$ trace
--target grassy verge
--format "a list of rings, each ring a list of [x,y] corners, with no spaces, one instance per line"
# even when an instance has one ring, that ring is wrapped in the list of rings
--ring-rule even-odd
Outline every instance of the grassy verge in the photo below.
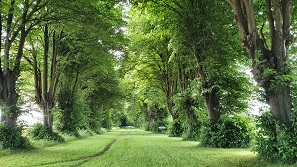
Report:
[[[118,167],[154,167],[171,166],[181,167],[185,166],[189,167],[194,166],[210,167],[239,166],[239,167],[248,166],[254,167],[255,166],[267,166],[276,167],[285,165],[270,164],[260,161],[256,157],[253,153],[246,149],[219,149],[200,147],[198,142],[183,141],[179,138],[170,138],[165,135],[160,135],[135,129],[136,130],[118,130],[113,132],[109,132],[102,135],[91,136],[80,140],[72,140],[72,141],[50,147],[42,148],[29,151],[17,152],[8,152],[4,153],[0,152],[0,166],[43,166],[47,167],[56,166],[54,167],[84,166],[88,167],[93,166],[99,167],[103,166]],[[101,154],[103,150],[107,151],[103,154]],[[110,147],[105,147],[110,143]],[[114,143],[111,142],[117,139]]]
[[[54,143],[52,147],[48,147],[31,150],[25,151],[17,151],[19,152],[11,151],[4,151],[0,152],[0,166],[5,166],[3,167],[9,166],[26,167],[47,165],[56,166],[55,164],[61,163],[69,161],[77,160],[81,158],[95,155],[99,152],[104,149],[106,145],[107,145],[120,135],[120,133],[111,132],[113,133],[106,133],[102,135],[98,135],[92,136],[79,140],[75,140],[69,141],[65,143],[60,144]],[[48,145],[52,143],[46,143],[45,144]],[[44,146],[39,146],[42,147]]]

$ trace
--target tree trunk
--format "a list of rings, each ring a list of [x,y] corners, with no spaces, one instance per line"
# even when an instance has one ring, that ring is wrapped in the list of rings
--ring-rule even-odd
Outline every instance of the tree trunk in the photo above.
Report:
[[[48,62],[49,56],[49,51],[50,39],[49,26],[46,24],[44,27],[44,45],[43,64],[43,68],[41,71],[39,68],[37,60],[37,52],[35,49],[34,44],[32,44],[33,51],[33,64],[32,62],[33,68],[35,85],[36,101],[36,102],[42,110],[43,112],[43,125],[52,128],[53,124],[53,121],[52,110],[54,106],[55,98],[55,94],[59,76],[60,75],[55,73],[57,73],[56,67],[57,59],[56,60],[58,49],[58,43],[61,39],[61,36],[62,32],[61,32],[59,37],[57,38],[54,31],[53,36],[53,43],[52,50],[53,48],[51,63],[50,61],[51,65],[50,74],[48,68],[49,60]]]
[[[43,114],[43,122],[44,126],[51,128],[52,128],[53,124],[53,118],[52,114],[51,110],[52,112],[52,107],[49,107],[49,106],[45,104],[46,105],[42,106]]]
[[[188,128],[189,135],[190,134],[194,133],[193,132],[194,126],[193,125],[193,121],[197,121],[198,120],[194,120],[194,115],[192,111],[190,110],[186,111],[185,112],[186,117]]]
[[[45,99],[43,99],[42,98],[41,103],[38,104],[41,109],[42,109],[43,113],[43,122],[44,126],[46,126],[50,128],[52,128],[53,124],[53,119],[52,110],[54,106],[54,101],[53,96],[46,95]]]
[[[212,124],[216,124],[219,121],[221,114],[218,110],[219,105],[219,101],[217,93],[219,91],[213,90],[210,92],[205,93],[204,97],[205,97],[207,112],[208,110],[208,116],[210,119]]]
[[[1,99],[3,100],[2,103],[3,106],[2,111],[2,121],[8,126],[15,126],[16,124],[17,118],[19,114],[18,110],[17,103],[19,96],[17,92],[16,91],[16,81],[18,77],[18,75],[11,71],[6,71],[2,74],[4,75],[1,77],[3,82],[2,83],[1,87],[2,93],[1,91],[2,96]]]
[[[268,94],[267,97],[267,101],[271,109],[273,117],[278,121],[278,122],[283,123],[287,126],[291,126],[291,120],[290,115],[292,107],[292,102],[290,94],[290,90],[289,86],[283,86],[281,85],[274,89],[281,91],[277,91],[272,94]]]
[[[162,79],[160,83],[162,86],[164,92],[166,96],[166,100],[167,106],[168,111],[174,121],[176,118],[176,114],[172,112],[173,104],[171,99],[173,95],[173,87],[172,74],[171,69],[172,71],[172,67],[169,66],[168,60],[170,56],[168,52],[164,54],[158,54],[161,60],[162,64],[162,66],[159,66],[159,69],[162,73]]]
[[[173,86],[171,78],[169,76],[168,72],[166,72],[165,79],[165,91],[166,97],[167,107],[170,114],[173,120],[173,122],[176,118],[176,114],[172,112],[173,105],[171,99],[173,94],[172,90],[173,92],[172,84]]]
[[[201,54],[198,54],[198,51],[195,55],[198,65],[198,70],[199,78],[201,79],[202,83],[201,87],[206,91],[203,95],[206,103],[206,107],[208,114],[209,120],[210,118],[212,125],[216,124],[219,120],[221,116],[221,112],[218,109],[220,104],[219,103],[219,97],[218,92],[219,92],[218,88],[214,87],[214,85],[211,81],[216,79],[211,78],[206,75],[206,70],[204,66],[200,64],[205,61],[205,57],[203,61]]]

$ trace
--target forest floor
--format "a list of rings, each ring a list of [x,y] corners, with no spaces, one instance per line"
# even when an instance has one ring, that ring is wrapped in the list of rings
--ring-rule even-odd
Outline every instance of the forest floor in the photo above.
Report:
[[[259,166],[259,167],[266,166],[276,167],[285,165],[271,164],[258,160],[255,154],[248,149],[218,149],[199,146],[199,142],[188,141],[184,141],[180,138],[171,138],[166,135],[152,133],[137,129],[121,129],[111,132],[107,132],[102,135],[91,136],[76,140],[73,139],[61,144],[56,144],[26,151],[0,151],[0,167],[32,167],[36,166],[49,167],[75,167],[79,166],[92,167],[164,167],[222,167],[226,166],[231,167],[243,167],[248,166],[252,167]]]

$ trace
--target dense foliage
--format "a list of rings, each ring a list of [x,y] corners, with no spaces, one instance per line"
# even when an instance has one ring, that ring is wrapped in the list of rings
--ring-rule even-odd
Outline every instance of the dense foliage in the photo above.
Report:
[[[201,134],[201,140],[202,144],[214,147],[229,148],[245,148],[249,147],[253,138],[253,127],[251,123],[251,119],[238,115],[236,115],[232,117],[223,117],[218,123],[214,125],[208,124],[203,126]]]
[[[296,153],[297,155],[296,140],[297,142],[296,125],[295,127],[297,121],[296,116],[296,112],[293,112],[292,119],[293,123],[293,127],[289,128],[283,125],[279,125],[273,118],[272,113],[267,111],[261,114],[258,118],[256,124],[257,125],[256,142],[254,147],[254,151],[258,153],[261,158],[274,162],[295,163],[297,159]]]
[[[0,149],[27,149],[31,147],[31,146],[28,139],[27,138],[22,136],[22,127],[8,127],[3,124],[0,124]]]

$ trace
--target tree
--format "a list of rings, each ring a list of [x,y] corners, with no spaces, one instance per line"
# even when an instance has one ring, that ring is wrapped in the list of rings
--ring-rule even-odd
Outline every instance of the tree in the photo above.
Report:
[[[228,1],[232,7],[234,15],[234,23],[237,24],[241,37],[241,43],[246,49],[252,62],[252,71],[254,78],[260,86],[264,89],[267,102],[271,109],[274,119],[279,123],[284,124],[289,128],[291,125],[292,99],[290,92],[290,88],[291,80],[289,76],[290,74],[290,69],[288,69],[287,61],[289,58],[289,52],[293,39],[293,35],[291,34],[292,12],[293,8],[292,4],[293,0],[266,0],[266,3],[259,4],[261,7],[266,9],[265,14],[267,18],[261,22],[262,26],[258,27],[257,12],[254,5],[256,1],[248,0],[238,1],[240,0],[228,0]],[[270,27],[267,35],[263,30],[266,22]]]
[[[33,40],[31,36],[31,53],[32,57],[25,56],[26,60],[31,64],[34,76],[35,96],[35,100],[43,112],[43,124],[47,127],[52,128],[53,124],[53,117],[52,110],[55,104],[55,96],[59,79],[60,73],[57,68],[57,57],[68,53],[61,50],[60,46],[63,34],[62,30],[58,33],[47,24],[43,25],[45,26],[41,26],[43,29],[43,41],[38,41],[38,35]],[[37,46],[41,45],[39,44],[43,44],[43,48]],[[43,50],[42,55],[39,50]],[[52,48],[51,52],[48,49]],[[50,57],[49,55],[51,53]]]
[[[2,117],[2,121],[8,126],[15,126],[17,118],[19,114],[17,103],[19,97],[18,93],[16,89],[17,80],[21,72],[20,66],[23,55],[23,51],[25,44],[26,38],[30,31],[38,24],[43,21],[43,15],[36,17],[36,15],[40,10],[44,8],[49,1],[47,0],[35,0],[31,1],[27,0],[21,1],[13,0],[8,0],[1,2],[1,23],[0,27],[1,33],[1,44],[4,44],[3,51],[4,55],[0,62],[1,66],[0,73],[0,102],[3,109]],[[4,29],[5,29],[5,33],[2,33]]]

